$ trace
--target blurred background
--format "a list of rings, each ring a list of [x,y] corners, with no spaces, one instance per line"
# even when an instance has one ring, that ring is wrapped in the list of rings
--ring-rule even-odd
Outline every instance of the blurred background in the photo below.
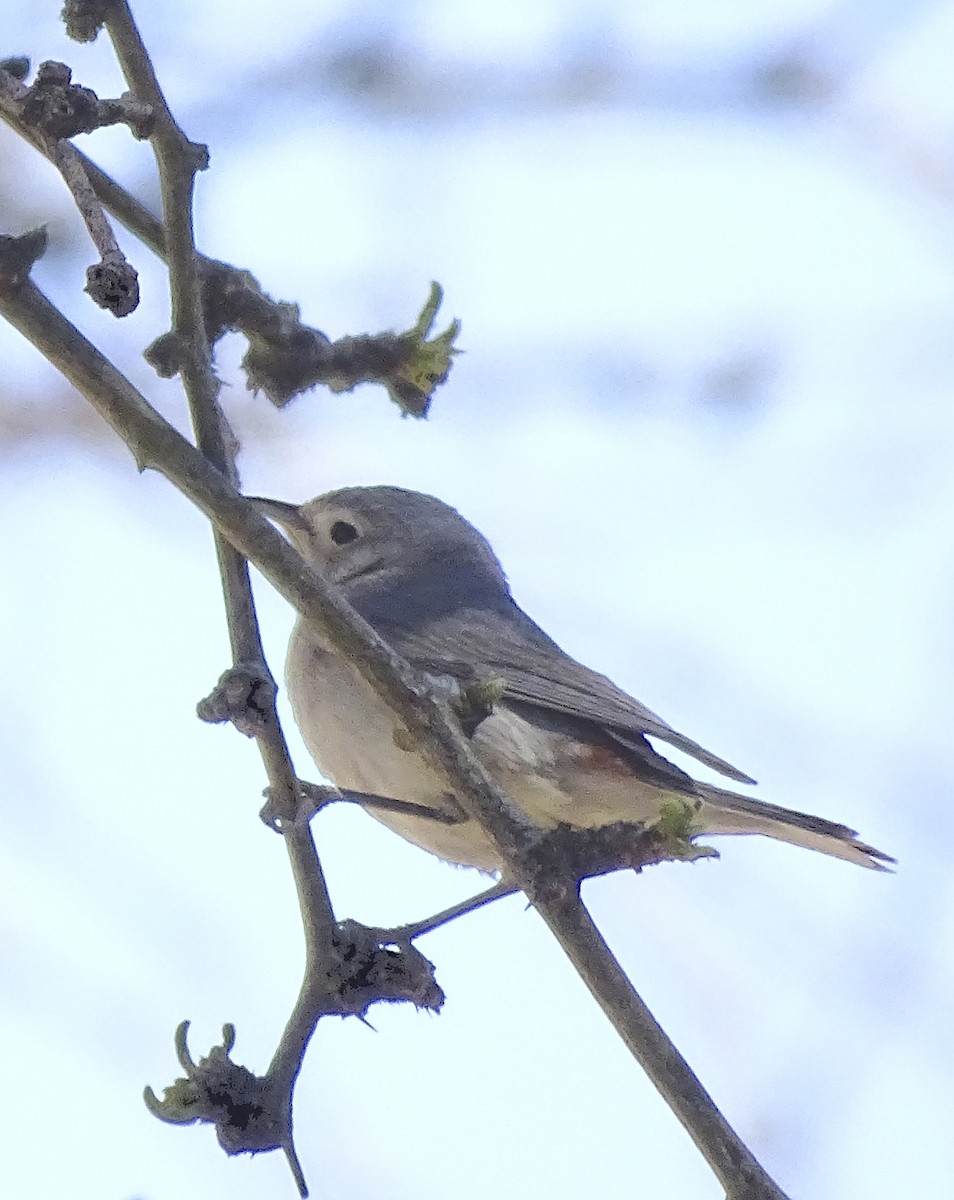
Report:
[[[197,234],[202,250],[246,268],[330,336],[408,326],[437,278],[465,349],[425,423],[401,419],[380,389],[303,396],[281,413],[243,390],[240,338],[224,341],[217,358],[246,490],[296,501],[343,484],[388,482],[431,492],[455,505],[492,540],[522,605],[570,652],[608,674],[683,731],[759,778],[764,798],[846,822],[901,861],[891,877],[759,839],[720,840],[721,861],[596,879],[584,895],[636,986],[754,1153],[792,1197],[884,1199],[948,1187],[954,914],[951,872],[954,375],[954,7],[910,0],[645,0],[204,3],[144,0],[133,6],[175,113],[213,157],[198,185]],[[0,646],[8,698],[0,731],[0,1027],[5,1193],[39,1200],[293,1196],[281,1157],[226,1160],[209,1129],[172,1130],[146,1113],[139,1091],[174,1079],[173,1028],[189,1016],[197,1056],[234,1020],[237,1061],[264,1070],[299,985],[302,943],[282,844],[257,821],[264,778],[252,743],[193,717],[229,656],[208,527],[157,474],[143,475],[99,419],[16,334],[0,328]],[[324,1198],[719,1198],[719,1186],[533,914],[515,897],[421,940],[449,1000],[437,1019],[400,1006],[319,1027],[297,1091],[296,1134],[313,1195]],[[181,429],[187,424],[177,383],[157,380],[140,353],[167,325],[167,290],[155,260],[123,234],[143,284],[140,311],[119,323],[81,294],[92,249],[53,169],[0,129],[0,232],[49,225],[51,245],[34,278]],[[479,888],[480,878],[432,859],[343,805],[315,824],[339,914],[385,925],[421,917]],[[82,48],[64,40],[55,3],[7,0],[1,54],[62,59],[103,96],[124,90],[106,38]],[[80,140],[83,148],[147,203],[157,204],[149,148],[112,129]],[[269,659],[280,677],[291,611],[258,580]],[[290,727],[299,772],[313,769]]]

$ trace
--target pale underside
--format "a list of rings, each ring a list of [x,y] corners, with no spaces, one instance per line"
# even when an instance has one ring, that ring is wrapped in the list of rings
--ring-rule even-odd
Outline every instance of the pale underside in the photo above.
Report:
[[[609,757],[612,769],[595,769],[593,748],[576,733],[559,732],[542,712],[538,725],[525,705],[515,712],[503,700],[477,728],[473,738],[474,751],[519,808],[544,828],[562,822],[584,828],[616,821],[654,822],[665,802],[680,798],[696,809],[692,825],[709,834],[763,834],[877,869],[882,855],[856,840],[847,828],[690,780],[671,788],[638,778],[639,764],[628,770],[624,755],[603,754],[596,766],[605,766]],[[289,696],[306,744],[321,772],[337,786],[447,811],[448,783],[406,737],[402,737],[403,725],[349,661],[324,648],[312,629],[299,620],[291,638],[286,672]],[[498,871],[502,865],[490,840],[473,820],[450,824],[402,813],[369,808],[373,816],[403,837],[443,859],[487,871]],[[646,752],[663,768],[669,766],[646,745]]]

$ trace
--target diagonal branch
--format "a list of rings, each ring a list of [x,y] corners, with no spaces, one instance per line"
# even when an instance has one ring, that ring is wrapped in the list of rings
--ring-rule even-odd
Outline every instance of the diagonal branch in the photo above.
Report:
[[[462,808],[488,832],[507,866],[508,879],[527,894],[622,1037],[691,1136],[731,1200],[787,1200],[725,1120],[717,1107],[636,993],[587,913],[573,880],[555,881],[542,877],[536,855],[540,835],[492,779],[474,755],[447,705],[434,699],[428,687],[303,559],[200,453],[169,425],[113,366],[45,299],[32,282],[21,277],[3,284],[0,269],[0,310],[86,397],[128,445],[141,465],[158,469],[214,522],[233,546],[249,559],[292,605],[350,656],[381,696],[402,719],[432,763],[444,773]]]

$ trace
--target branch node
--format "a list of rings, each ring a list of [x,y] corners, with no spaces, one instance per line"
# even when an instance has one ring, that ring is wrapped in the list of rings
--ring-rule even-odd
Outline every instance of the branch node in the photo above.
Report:
[[[257,737],[269,728],[274,718],[274,709],[277,686],[269,674],[258,663],[240,664],[224,671],[211,693],[197,704],[196,711],[200,720],[210,723],[230,722],[247,737]]]
[[[379,931],[370,929],[354,921],[343,921],[336,926],[332,939],[333,966],[329,971],[329,991],[339,1000],[341,1015],[354,1015],[364,1018],[371,1005],[376,1002],[412,1002],[417,1008],[437,1012],[443,1006],[445,995],[436,980],[434,964],[408,942],[400,944],[381,942]]]
[[[173,378],[181,371],[183,364],[187,359],[188,350],[184,336],[173,329],[157,337],[144,351],[144,357],[149,365],[153,367],[160,378]]]
[[[138,140],[146,140],[152,135],[156,121],[154,108],[150,104],[139,101],[132,92],[126,91],[116,100],[100,100],[102,114],[112,119],[103,121],[103,124],[121,123],[126,125]]]
[[[124,123],[139,140],[150,137],[155,125],[155,114],[152,106],[138,100],[130,91],[115,99],[100,99],[94,90],[72,83],[72,72],[69,65],[49,59],[40,64],[33,82],[22,96],[20,103],[22,116],[46,135],[58,141],[69,139],[80,133],[89,133],[99,128]]]
[[[183,148],[189,170],[194,173],[208,169],[210,162],[210,154],[208,146],[203,143],[197,143],[186,139]]]
[[[80,132],[86,132],[98,127],[99,101],[95,91],[72,83],[72,73],[69,65],[51,60],[40,63],[34,80],[22,100],[22,113],[24,118],[48,136],[56,140],[68,139]]]
[[[48,242],[48,234],[45,225],[18,236],[0,235],[0,284],[9,288],[16,288],[26,281],[35,262],[45,253]]]
[[[87,269],[87,281],[85,290],[98,306],[110,312],[118,318],[125,317],[135,310],[139,303],[139,292],[138,273],[119,250],[108,252],[99,263],[94,264]]]
[[[698,845],[689,839],[695,835],[685,826],[677,827],[675,820],[668,822],[665,818],[659,823],[649,826],[634,822],[616,822],[592,828],[581,828],[562,823],[539,834],[529,854],[532,864],[531,877],[525,890],[531,901],[562,903],[577,896],[583,879],[627,869],[640,873],[645,867],[668,861],[693,861],[719,856],[711,847]]]
[[[266,801],[259,813],[260,820],[276,833],[284,833],[290,825],[307,825],[314,816],[326,806],[345,797],[336,787],[316,784],[296,778],[296,810],[290,822],[284,811],[285,805],[279,802],[274,794],[275,789],[270,785],[262,790]]]
[[[0,60],[0,70],[7,72],[15,81],[22,82],[30,71],[30,59],[25,56],[13,56]]]
[[[223,1041],[195,1064],[185,1044],[189,1025],[186,1020],[177,1028],[175,1037],[177,1054],[186,1074],[164,1089],[162,1099],[158,1098],[151,1087],[145,1087],[143,1095],[145,1104],[153,1115],[167,1123],[185,1125],[201,1122],[213,1124],[220,1144],[227,1154],[253,1153],[281,1148],[291,1144],[285,1097],[279,1096],[269,1077],[260,1077],[228,1058],[235,1041],[234,1026],[223,1026]]]
[[[61,15],[66,27],[66,33],[71,39],[81,43],[91,42],[96,38],[106,19],[110,5],[108,0],[65,0]]]

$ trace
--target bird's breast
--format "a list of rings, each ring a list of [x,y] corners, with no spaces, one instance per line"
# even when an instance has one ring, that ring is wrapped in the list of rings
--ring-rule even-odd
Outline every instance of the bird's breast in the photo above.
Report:
[[[306,745],[321,772],[337,786],[445,811],[454,803],[447,779],[420,751],[404,725],[349,660],[328,645],[309,625],[299,620],[292,635],[286,667],[286,683],[294,714]],[[501,703],[477,728],[472,743],[476,754],[522,812],[544,828],[563,821],[585,827],[628,816],[640,819],[634,808],[656,809],[658,793],[638,803],[638,785],[617,755],[595,772],[592,747],[554,729],[551,723],[538,724]],[[492,842],[472,820],[452,824],[370,807],[371,814],[403,837],[446,860],[490,871],[500,869]]]

